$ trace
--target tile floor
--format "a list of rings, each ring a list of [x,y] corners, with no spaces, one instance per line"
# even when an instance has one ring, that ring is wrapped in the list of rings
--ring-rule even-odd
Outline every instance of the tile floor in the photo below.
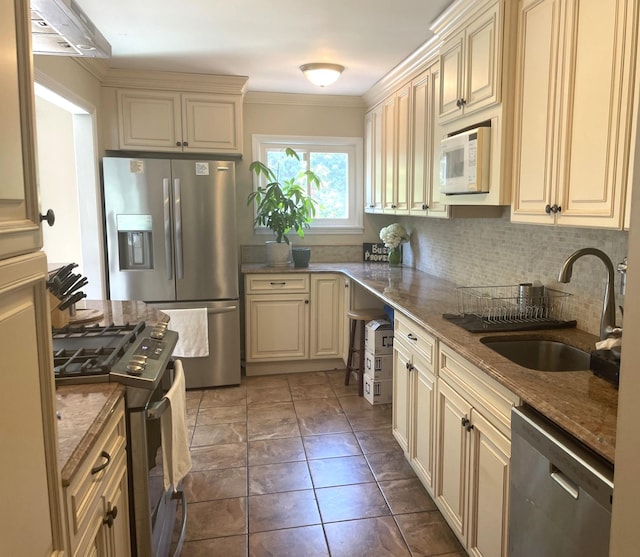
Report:
[[[466,554],[406,461],[391,432],[391,405],[372,406],[357,394],[356,385],[344,386],[344,372],[333,371],[244,378],[241,386],[187,391],[188,421],[191,435],[193,469],[184,481],[188,499],[188,526],[182,557],[220,556],[233,557],[290,556],[294,557],[425,556],[462,557]]]

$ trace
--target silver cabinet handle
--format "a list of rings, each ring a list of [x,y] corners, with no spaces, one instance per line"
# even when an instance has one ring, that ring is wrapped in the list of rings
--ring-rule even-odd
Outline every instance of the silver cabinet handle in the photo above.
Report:
[[[552,466],[552,470],[550,473],[550,477],[564,490],[573,498],[577,500],[579,496],[578,486],[572,481],[564,474],[558,469],[554,466]]]
[[[175,243],[176,271],[177,279],[184,279],[183,257],[182,234],[181,194],[181,186],[179,178],[174,178],[174,208],[175,230]]]
[[[169,190],[169,178],[163,178],[163,201],[164,223],[165,255],[167,276],[168,280],[173,280],[173,253],[171,241],[170,193]]]

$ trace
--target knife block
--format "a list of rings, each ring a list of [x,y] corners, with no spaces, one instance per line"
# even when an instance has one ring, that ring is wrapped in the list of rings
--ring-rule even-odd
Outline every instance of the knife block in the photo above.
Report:
[[[61,310],[57,309],[57,307],[60,303],[60,300],[55,296],[48,291],[48,296],[52,327],[57,328],[61,328],[65,326],[69,323],[70,318],[70,314],[69,309]]]

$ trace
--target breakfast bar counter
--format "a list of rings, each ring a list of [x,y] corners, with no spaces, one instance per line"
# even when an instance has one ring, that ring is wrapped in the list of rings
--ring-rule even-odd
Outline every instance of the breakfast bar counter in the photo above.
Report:
[[[391,267],[385,263],[318,263],[305,268],[285,267],[269,267],[258,264],[246,264],[241,266],[241,273],[342,273],[385,303],[414,320],[442,342],[459,353],[483,371],[509,389],[523,401],[550,419],[610,462],[614,462],[615,448],[618,392],[614,386],[589,371],[544,372],[527,369],[510,361],[483,344],[480,339],[493,334],[504,337],[505,333],[471,333],[443,318],[443,314],[457,312],[456,284],[408,267]],[[511,335],[524,335],[560,341],[589,352],[594,349],[597,337],[575,328],[507,333]]]

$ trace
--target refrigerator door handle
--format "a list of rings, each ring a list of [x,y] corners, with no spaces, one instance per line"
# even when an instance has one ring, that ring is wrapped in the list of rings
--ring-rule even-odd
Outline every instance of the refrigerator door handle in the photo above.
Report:
[[[176,271],[177,279],[184,279],[183,258],[182,233],[181,193],[181,186],[179,178],[174,178],[174,208],[175,230],[175,244],[176,266]]]
[[[232,305],[234,306],[229,306],[221,308],[208,308],[207,311],[208,314],[220,314],[225,313],[232,312],[237,310],[237,305]]]
[[[168,280],[173,280],[173,252],[171,244],[171,225],[170,202],[169,179],[164,177],[163,182],[163,198],[164,220],[164,237],[166,266],[167,276]]]

